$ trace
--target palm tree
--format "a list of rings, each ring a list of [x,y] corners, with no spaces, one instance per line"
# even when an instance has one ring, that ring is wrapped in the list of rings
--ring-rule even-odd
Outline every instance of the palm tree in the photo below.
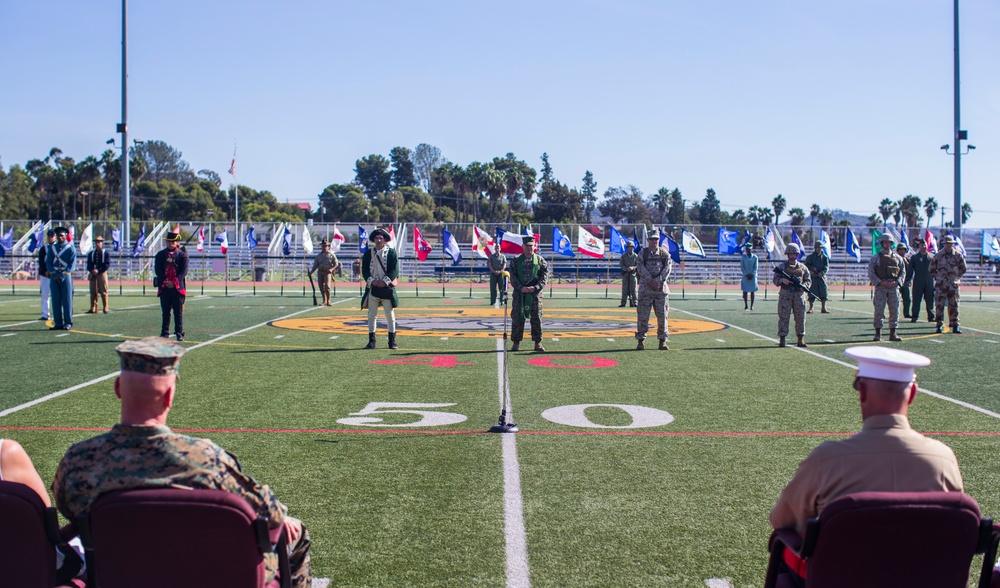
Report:
[[[489,197],[490,205],[490,212],[489,217],[491,224],[495,219],[495,213],[497,202],[505,194],[507,181],[506,174],[502,171],[495,168],[491,162],[482,166],[482,188]]]
[[[879,203],[878,212],[883,217],[883,228],[887,223],[887,219],[895,213],[896,205],[890,198],[885,198]]]
[[[866,218],[866,227],[871,228],[877,227],[880,223],[880,216],[877,214],[873,214]]]
[[[771,224],[774,218],[773,211],[769,208],[760,208],[759,211],[761,222],[766,226]]]
[[[828,209],[824,209],[819,215],[818,218],[821,227],[830,227],[833,222],[833,215]]]
[[[967,202],[962,204],[961,210],[962,224],[964,225],[967,223],[973,212],[971,205]]]
[[[929,228],[931,222],[939,207],[939,205],[934,197],[929,197],[924,203],[923,207],[925,212],[927,215],[927,227]]]
[[[652,195],[651,199],[659,215],[657,219],[658,223],[662,224],[666,222],[666,217],[670,202],[670,190],[664,187],[661,187],[658,192]]]
[[[754,205],[749,208],[747,215],[747,220],[748,224],[755,225],[759,225],[761,222],[761,209],[758,205]]]
[[[902,213],[903,221],[907,227],[916,227],[919,221],[919,213],[921,205],[921,199],[913,195],[908,195],[898,202],[898,210]]]
[[[789,210],[790,218],[790,224],[793,226],[800,226],[804,225],[805,219],[805,213],[803,209],[798,207],[796,207]]]
[[[786,199],[779,193],[771,202],[775,215],[775,223],[778,224],[780,223],[780,216],[787,206]]]
[[[814,227],[816,218],[819,216],[821,210],[819,204],[812,204],[810,208],[810,214],[809,212],[810,220],[810,228]]]

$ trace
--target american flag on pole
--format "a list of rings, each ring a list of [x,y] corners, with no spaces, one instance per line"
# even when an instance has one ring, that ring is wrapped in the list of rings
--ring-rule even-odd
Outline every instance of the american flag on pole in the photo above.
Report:
[[[231,162],[231,165],[228,171],[229,174],[235,177],[236,165],[236,159],[234,156]]]

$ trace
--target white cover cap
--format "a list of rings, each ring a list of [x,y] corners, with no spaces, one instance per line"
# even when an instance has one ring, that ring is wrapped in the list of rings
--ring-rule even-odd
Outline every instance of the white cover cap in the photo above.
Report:
[[[876,346],[858,346],[845,349],[845,354],[858,362],[857,376],[899,382],[911,382],[914,377],[915,368],[927,366],[931,363],[930,359],[922,355],[899,349]]]

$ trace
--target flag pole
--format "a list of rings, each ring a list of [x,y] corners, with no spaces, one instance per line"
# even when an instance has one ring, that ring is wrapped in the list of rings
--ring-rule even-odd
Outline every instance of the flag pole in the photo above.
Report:
[[[252,287],[253,295],[256,296],[256,273],[255,258],[253,248],[249,248],[250,250],[251,272],[252,270]],[[228,273],[228,263],[227,265],[227,275]],[[228,251],[226,255],[228,260]],[[238,235],[238,227],[237,229],[237,237]],[[239,277],[239,271],[238,274]]]
[[[579,299],[579,287],[580,283],[579,270],[579,257],[575,257],[575,262],[576,281],[575,288],[575,297]]]
[[[122,261],[125,246],[124,237],[124,229],[119,237],[122,244],[119,249],[119,296],[123,296],[123,287],[124,269]]]
[[[770,260],[769,255],[766,259],[766,265],[765,276],[771,276],[770,265]],[[769,284],[771,280],[767,279],[765,281],[764,295],[764,299],[767,300],[768,296],[768,290]]]
[[[442,258],[441,273],[442,298],[446,298],[445,287],[445,255],[443,237],[442,239],[441,254]]]
[[[607,260],[606,267],[606,285],[605,298],[607,299],[609,298],[610,276],[610,253]]]
[[[847,251],[845,246],[844,253],[844,260],[843,283],[843,289],[842,300],[846,300],[846,292],[847,270],[848,261],[847,258]]]
[[[281,259],[281,281],[279,291],[279,296],[283,296],[283,291],[285,276],[285,267],[286,259],[284,254]]]
[[[472,289],[474,276],[473,275],[475,256],[474,251],[470,256],[470,275],[469,294],[469,298],[472,299]]]
[[[224,296],[228,297],[228,273],[229,268],[228,263],[228,247],[227,251],[224,255],[224,265],[225,269],[224,274]]]
[[[720,256],[717,251],[716,264],[716,271],[715,288],[715,292],[713,296],[713,300],[718,298],[718,288],[720,273]]]
[[[550,273],[550,278],[554,278],[555,270],[555,251],[553,251],[551,258],[551,265],[552,269]],[[551,284],[548,289],[549,289],[549,294],[550,300],[553,296],[553,291],[555,283],[556,283],[554,279],[552,279]]]

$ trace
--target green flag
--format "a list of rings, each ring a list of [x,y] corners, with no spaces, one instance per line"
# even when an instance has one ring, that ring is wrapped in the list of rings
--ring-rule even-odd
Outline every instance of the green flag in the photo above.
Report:
[[[881,247],[880,246],[879,240],[882,235],[882,233],[876,229],[873,228],[871,232],[872,240],[872,245],[871,243],[872,251],[872,255],[876,255],[879,251]]]

